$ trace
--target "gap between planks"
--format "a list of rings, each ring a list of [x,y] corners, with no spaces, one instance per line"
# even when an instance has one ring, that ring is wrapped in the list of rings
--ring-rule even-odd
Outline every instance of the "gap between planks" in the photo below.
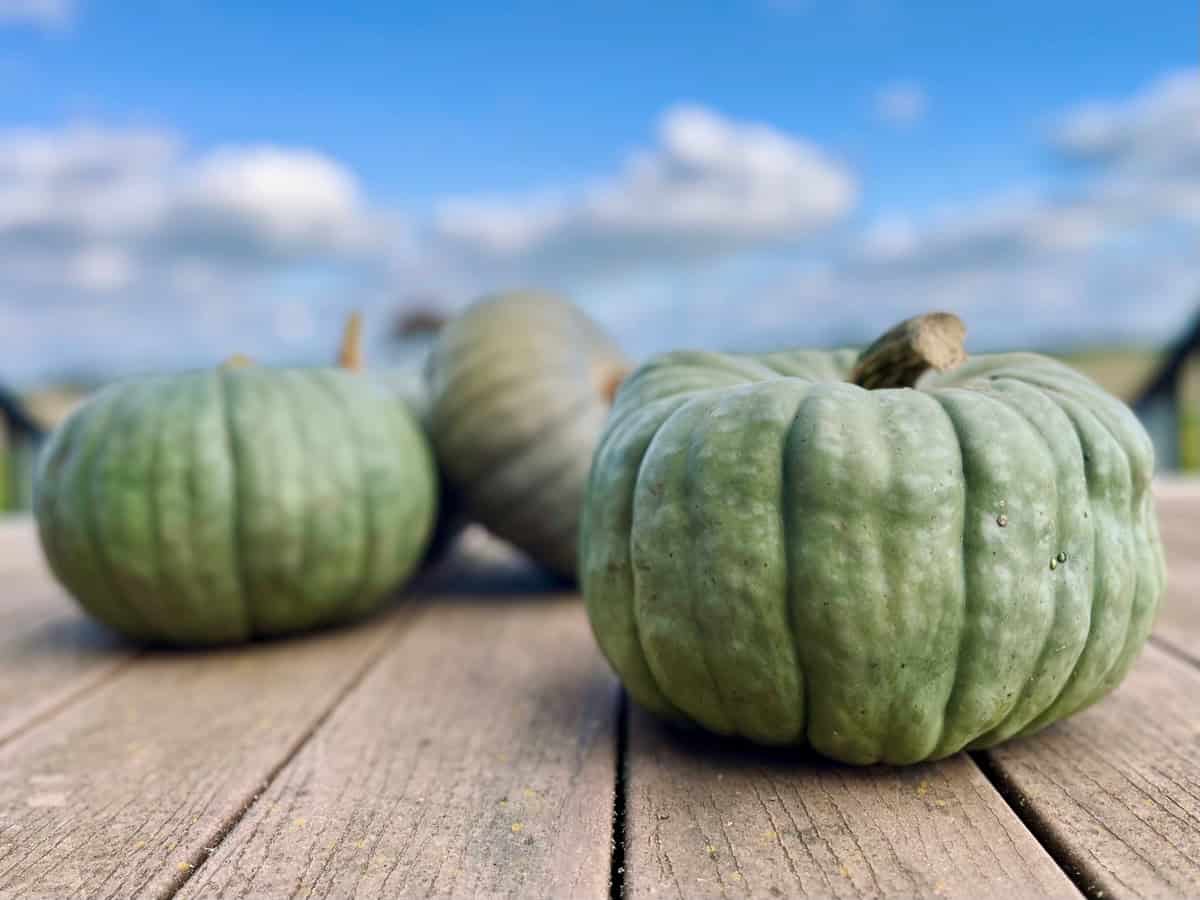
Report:
[[[693,733],[679,733],[637,710],[631,711],[630,748],[624,762],[626,798],[624,872],[620,874],[623,897],[736,895],[752,897],[803,896],[1086,896],[1100,898],[1200,895],[1200,670],[1151,644],[1120,688],[1090,708],[1035,734],[989,750],[907,769],[856,769],[759,750]]]
[[[371,671],[381,663],[388,653],[386,642],[381,641],[374,654],[351,678],[326,707],[297,738],[263,780],[261,789],[221,825],[210,843],[195,853],[188,867],[180,867],[180,872],[166,888],[166,895],[173,897],[194,877],[259,799],[269,790],[279,775],[313,737],[336,710],[340,704],[360,686]],[[406,616],[398,617],[400,621],[393,624],[390,630],[397,633],[412,625],[419,614],[418,610],[410,610]]]
[[[1200,670],[1189,660],[1149,644],[1126,680],[1115,692],[1091,707],[1034,735],[976,754],[982,767],[1019,817],[1035,833],[1077,885],[1090,897],[1200,896],[1200,703]]]
[[[630,711],[626,782],[625,852],[621,894],[624,898],[733,896],[754,898],[919,896],[977,898],[1026,896],[1080,898],[1077,889],[968,756],[963,753],[938,762],[902,767],[840,765],[796,749],[766,749],[669,726],[634,706]]]
[[[340,705],[342,699],[349,696],[366,678],[370,670],[379,665],[387,654],[385,645],[381,647],[377,655],[359,673],[353,683],[347,685],[341,696],[330,705],[322,715],[296,743],[286,758],[281,761],[270,774],[273,779],[301,752],[304,747],[329,719]],[[1003,794],[1015,804],[1013,808],[1018,813],[1022,812],[1021,803],[1029,800],[1016,786],[1022,780],[1008,781],[1005,772],[1012,767],[1011,762],[1007,769],[998,767],[989,754],[983,757],[983,770],[1003,786]],[[1196,660],[1189,658],[1168,641],[1156,636],[1154,640],[1156,645],[1177,659],[1186,659],[1193,669]],[[1047,839],[1059,857],[1060,865],[1074,866],[1070,856],[1069,844],[1054,844],[1053,840]],[[227,828],[221,833],[223,837],[233,830],[254,804],[252,799],[229,823]],[[615,874],[627,874],[615,872],[620,866],[621,859],[614,855],[612,865]],[[99,681],[90,688],[82,688],[80,694],[88,693],[101,685]],[[1122,895],[1121,885],[1117,884],[1113,893],[1118,896]],[[624,820],[613,822],[614,828],[624,827]],[[620,882],[613,881],[613,891],[617,892]],[[180,878],[176,886],[185,884],[188,879]],[[628,841],[622,843],[621,850],[625,851]],[[625,766],[625,760],[619,760],[618,765]],[[71,705],[69,699],[61,708]],[[621,779],[617,779],[618,787],[622,786]],[[1017,746],[1024,746],[1024,742],[1020,742]]]
[[[832,851],[820,831],[842,834],[851,827],[838,803],[830,800],[834,814],[822,821],[802,797],[809,790],[818,797],[840,777],[818,765],[810,771],[764,766],[757,776],[740,771],[755,752],[717,743],[713,753],[730,753],[744,788],[764,779],[793,784],[798,812],[811,825],[784,840],[770,815],[766,829],[779,837],[777,846],[748,853],[749,866],[738,865],[745,830],[729,835],[725,813],[736,811],[745,823],[753,820],[729,793],[716,762],[686,758],[644,713],[630,711],[633,749],[622,761],[627,815],[620,824],[625,836],[623,872],[615,872],[614,896],[638,897],[674,892],[681,896],[718,890],[753,896],[800,892],[817,884],[815,892],[851,896],[915,892],[966,895],[1041,895],[1052,893],[1113,897],[1200,893],[1200,787],[1192,773],[1200,770],[1197,709],[1200,687],[1197,659],[1185,649],[1200,640],[1200,620],[1190,614],[1200,569],[1179,516],[1193,504],[1200,513],[1200,491],[1191,496],[1172,495],[1162,534],[1170,559],[1169,593],[1155,633],[1125,684],[1098,705],[1039,734],[987,751],[920,768],[941,777],[953,765],[961,768],[945,785],[954,795],[963,781],[981,783],[1001,828],[992,835],[1024,850],[998,867],[1008,872],[1009,883],[998,883],[985,871],[975,882],[961,877],[988,852],[949,844],[951,865],[941,865],[954,878],[914,884],[926,871],[913,863],[914,846],[900,838],[901,852],[884,840],[884,866],[876,872],[856,839],[840,851],[860,866],[833,865],[819,853]],[[712,808],[704,812],[711,832],[700,854],[678,834],[662,837],[676,805],[706,791]],[[1123,769],[1093,758],[1090,771],[1052,768],[1064,746],[1074,751],[1115,745],[1124,749]],[[910,805],[904,816],[889,810],[883,821],[896,832],[928,830],[937,812]],[[851,768],[840,776],[859,784],[860,799],[883,784],[906,783],[917,769],[882,773],[877,780]],[[1131,753],[1124,719],[1141,716],[1160,728],[1159,741],[1141,741]],[[674,760],[656,773],[646,760],[646,733]],[[1134,850],[1143,843],[1166,861],[1162,867],[1147,866]],[[1122,812],[1139,803],[1164,822]],[[1099,794],[1105,806],[1087,808],[1090,794]],[[868,836],[880,823],[863,821],[861,831]],[[978,826],[968,820],[959,831],[968,837]],[[1033,846],[1044,856],[1040,863],[1028,856]],[[671,777],[684,779],[681,786],[659,783]],[[780,855],[774,864],[764,863],[763,853]],[[708,882],[678,884],[699,874]],[[1060,793],[1051,803],[1045,799],[1051,789]],[[695,736],[697,744],[712,744],[708,737]],[[777,793],[781,813],[788,800]],[[1121,867],[1134,859],[1134,872]],[[651,810],[661,821],[646,821]]]
[[[102,669],[91,678],[82,678],[40,704],[14,724],[7,726],[0,734],[0,748],[18,740],[35,729],[46,724],[117,677],[138,658],[138,654],[131,654],[115,661],[112,665]]]
[[[295,753],[319,723],[387,649],[389,637],[407,626],[417,610],[408,607],[366,624],[305,638],[209,652],[152,652],[88,695],[89,702],[70,706],[45,727],[31,730],[0,749],[0,897],[55,898],[84,890],[90,896],[169,896],[204,851],[240,818],[284,760]]]
[[[152,895],[171,896],[212,875],[209,855],[219,853],[246,818],[261,813],[260,799],[288,772],[385,659],[402,659],[411,628],[429,612],[432,604],[408,598],[401,610],[358,628],[207,653],[152,652],[87,692],[89,703],[66,703],[55,711],[53,727],[24,729],[0,750],[0,897],[58,897],[81,889],[98,896]],[[524,652],[585,666],[590,678],[562,678],[568,708],[576,686],[591,684],[592,734],[600,740],[590,758],[587,796],[573,798],[571,810],[588,812],[589,832],[574,847],[560,846],[554,861],[575,867],[574,884],[585,895],[607,890],[615,749],[594,722],[613,724],[614,683],[591,643],[578,597],[571,597],[563,639]],[[488,609],[478,615],[480,647],[492,639],[489,617],[516,623],[516,632],[499,644],[521,651],[523,632],[535,632],[547,605],[538,601],[522,614],[520,598],[494,596],[469,602]],[[460,572],[453,562],[417,582],[450,593]],[[505,558],[499,566],[505,591],[521,591],[520,566]],[[467,583],[492,585],[494,579],[467,566]],[[538,721],[572,722],[565,709],[553,715],[541,707]],[[340,670],[355,659],[366,661],[343,683]],[[491,697],[493,714],[521,697]],[[528,671],[542,672],[545,660],[523,660]],[[457,647],[446,645],[440,657],[453,658]],[[70,621],[84,622],[76,611]]]
[[[52,719],[115,676],[136,656],[134,649],[97,624],[90,621],[53,581],[38,559],[27,563],[18,574],[1,575],[5,586],[0,597],[0,747]]]
[[[846,880],[835,893],[870,894],[879,889],[903,889],[921,886],[941,895],[958,893],[977,897],[981,891],[1001,895],[1033,889],[1042,894],[1076,895],[1077,887],[1096,895],[1104,889],[1096,885],[1109,881],[1109,896],[1131,893],[1111,875],[1079,862],[1102,853],[1089,845],[1087,833],[1067,830],[1061,833],[1045,828],[1037,817],[1037,803],[1017,786],[1028,782],[1012,761],[1027,753],[1039,755],[1038,737],[1002,749],[1009,756],[998,761],[994,754],[979,754],[977,759],[962,756],[921,769],[876,773],[873,788],[879,790],[878,780],[916,786],[912,792],[919,800],[923,794],[941,798],[933,804],[943,809],[950,797],[962,807],[980,806],[974,813],[981,820],[952,823],[952,832],[938,835],[944,855],[931,866],[928,855],[932,846],[935,857],[938,850],[923,831],[933,827],[930,820],[938,815],[934,810],[901,798],[898,807],[888,811],[894,833],[880,846],[891,854],[891,861],[879,865],[864,853],[862,844],[878,838],[878,822],[862,822],[861,836],[847,823],[857,793],[859,803],[866,788],[862,785],[842,797],[842,805],[831,800],[839,782],[855,781],[861,772],[836,770],[812,777],[811,772],[802,776],[823,790],[832,806],[812,819],[811,834],[775,835],[776,844],[786,852],[784,841],[799,838],[815,868],[805,873],[811,879],[824,879],[824,886],[833,890],[830,867],[819,860],[821,840],[834,861],[840,851],[851,865],[840,864],[835,873]],[[648,722],[643,714],[631,711],[622,697],[617,713],[613,805],[608,885],[610,897],[635,896],[657,892],[644,890],[654,875],[638,839],[645,836],[645,810],[637,811],[637,804],[646,800],[634,797],[634,787],[646,778],[645,760],[629,750],[629,731],[645,736],[645,729],[662,727]],[[704,862],[714,862],[723,851],[708,843],[704,853],[708,859],[692,860],[688,872],[703,871]],[[767,772],[767,777],[779,781],[796,780],[795,766],[788,764]],[[699,787],[710,775],[721,781],[725,773],[714,771],[711,760],[704,764],[710,770],[687,786],[686,794]],[[947,874],[947,880],[927,882],[915,881],[930,870]],[[719,827],[726,849],[734,856],[734,841],[724,827]],[[789,857],[784,867],[797,879],[802,867]],[[1088,720],[1072,720],[1058,729],[1090,726]],[[329,868],[324,866],[316,872],[318,884]],[[735,863],[733,873],[740,881],[744,876]],[[670,815],[655,814],[656,822],[666,821]],[[963,873],[974,868],[974,877],[963,879]],[[999,876],[988,870],[990,864],[1002,871]],[[807,846],[809,838],[818,840],[817,847]],[[913,829],[915,836],[904,835],[905,829]],[[979,838],[972,846],[970,831]],[[776,799],[786,804],[776,787]],[[725,810],[717,810],[717,819],[723,818]],[[219,852],[231,853],[228,843]],[[710,801],[716,803],[709,783]],[[333,882],[326,880],[323,884],[327,890]],[[760,877],[770,866],[755,873]],[[931,782],[935,788],[921,790]],[[284,796],[279,788],[276,801]],[[639,724],[630,725],[631,716]],[[331,727],[327,721],[321,732]],[[916,856],[907,860],[907,852]]]
[[[430,612],[389,653],[286,767],[179,894],[180,899],[235,896],[390,896],[412,892],[427,896],[526,896],[603,898],[609,894],[617,748],[617,686],[591,641],[582,605],[576,594],[552,594],[539,598],[429,598]]]

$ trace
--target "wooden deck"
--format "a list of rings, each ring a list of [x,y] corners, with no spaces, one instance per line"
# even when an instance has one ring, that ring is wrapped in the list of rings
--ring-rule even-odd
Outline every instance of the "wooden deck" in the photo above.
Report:
[[[1170,590],[1153,638],[1127,682],[1104,703],[1039,735],[989,752],[906,769],[857,769],[675,733],[628,705],[593,644],[578,597],[560,592],[477,532],[387,614],[367,624],[317,636],[213,653],[137,652],[84,619],[45,573],[29,522],[0,524],[0,898],[513,896],[518,897],[941,897],[1200,896],[1200,602],[1200,484],[1163,482],[1156,488],[1170,565]]]

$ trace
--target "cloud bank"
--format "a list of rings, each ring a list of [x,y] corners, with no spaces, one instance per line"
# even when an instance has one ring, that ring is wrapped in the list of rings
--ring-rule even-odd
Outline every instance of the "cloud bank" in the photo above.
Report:
[[[389,313],[403,297],[432,294],[459,305],[483,289],[541,283],[572,292],[639,354],[683,340],[717,346],[762,346],[869,336],[904,315],[937,307],[958,310],[989,343],[1025,345],[1113,337],[1163,339],[1187,317],[1200,289],[1200,70],[1184,70],[1156,80],[1131,96],[1064,109],[1045,129],[1044,147],[1055,176],[918,218],[900,210],[866,221],[856,210],[872,179],[803,137],[692,104],[667,109],[647,143],[586,183],[503,197],[447,196],[423,220],[373,204],[349,167],[311,148],[230,145],[200,152],[168,130],[117,128],[94,124],[0,132],[0,329],[9,345],[0,378],[25,378],[74,366],[159,368],[211,362],[236,349],[270,358],[325,353],[342,314],[353,305]]]
[[[0,0],[0,25],[29,25],[40,28],[57,29],[68,26],[75,18],[76,10],[74,0]]]
[[[436,211],[432,232],[433,243],[459,255],[463,264],[556,275],[582,270],[620,275],[632,268],[718,258],[739,252],[795,242],[838,221],[854,207],[858,191],[856,179],[846,167],[809,142],[764,125],[733,121],[695,105],[675,107],[661,116],[655,146],[631,154],[620,171],[577,190],[508,199],[464,198],[446,200]]]

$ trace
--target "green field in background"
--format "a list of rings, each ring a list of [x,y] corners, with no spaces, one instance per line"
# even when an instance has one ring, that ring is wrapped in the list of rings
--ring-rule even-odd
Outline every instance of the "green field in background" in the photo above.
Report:
[[[30,506],[32,491],[32,475],[33,457],[32,452],[15,453],[9,448],[0,443],[0,514],[26,509]]]

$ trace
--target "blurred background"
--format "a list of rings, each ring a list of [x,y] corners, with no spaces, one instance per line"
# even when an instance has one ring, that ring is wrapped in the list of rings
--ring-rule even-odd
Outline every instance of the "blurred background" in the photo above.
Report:
[[[415,365],[440,321],[484,292],[533,286],[566,293],[612,332],[635,358],[680,345],[735,350],[864,343],[902,317],[935,308],[955,311],[967,322],[969,350],[1034,349],[1065,356],[1133,404],[1153,433],[1163,469],[1200,468],[1200,374],[1190,357],[1200,338],[1200,25],[1196,1],[1016,0],[1001,5],[855,0],[359,3],[107,0],[0,0],[0,510],[28,502],[28,466],[40,434],[97,385],[132,374],[214,365],[236,351],[273,365],[329,362],[350,309],[366,313],[369,364],[382,369]]]

